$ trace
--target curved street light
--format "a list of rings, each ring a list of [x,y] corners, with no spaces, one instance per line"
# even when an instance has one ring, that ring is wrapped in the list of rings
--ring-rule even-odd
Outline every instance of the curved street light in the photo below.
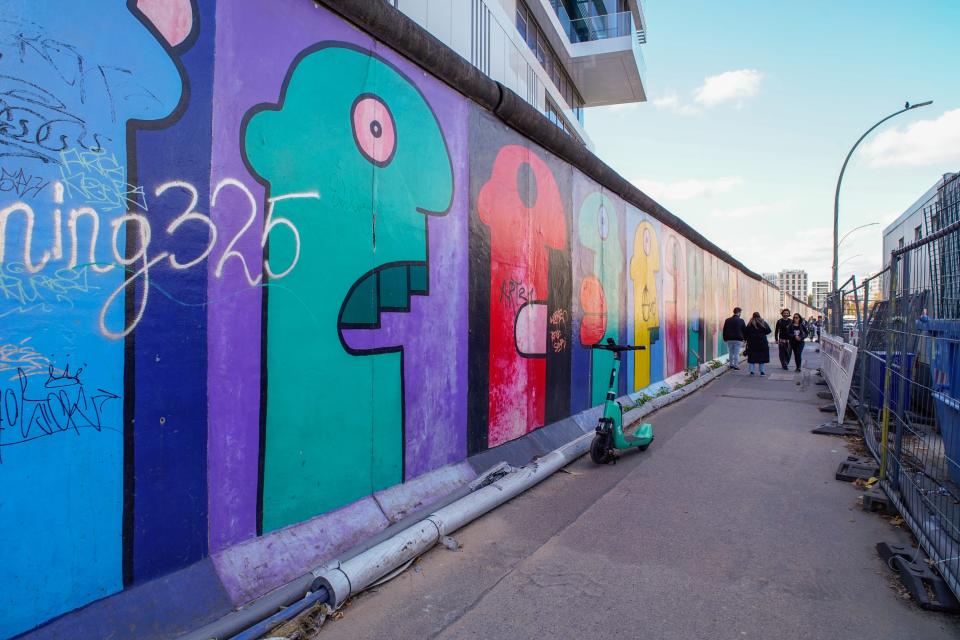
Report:
[[[853,259],[858,257],[862,257],[863,254],[858,254],[851,256],[840,262],[837,266],[838,267],[843,264]]]
[[[894,117],[907,111],[917,108],[930,105],[934,101],[927,101],[912,105],[908,101],[904,108],[882,119],[868,129],[856,142],[848,153],[842,166],[837,182],[835,194],[833,238],[833,270],[832,287],[835,292],[838,287],[838,221],[839,193],[842,180],[847,165],[853,153],[858,146],[864,139],[868,135],[881,124]]]
[[[857,230],[876,225],[879,225],[879,222],[872,222],[854,228],[849,231],[841,238],[837,244],[838,246],[850,235]]]

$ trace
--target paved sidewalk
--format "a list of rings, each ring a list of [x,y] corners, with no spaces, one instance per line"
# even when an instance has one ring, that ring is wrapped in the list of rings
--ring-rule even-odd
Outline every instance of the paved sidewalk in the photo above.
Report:
[[[858,490],[832,477],[847,452],[841,439],[812,435],[810,429],[825,420],[810,371],[798,375],[775,367],[766,379],[732,371],[685,400],[651,415],[658,436],[648,452],[626,454],[616,466],[596,467],[586,457],[454,535],[464,546],[458,553],[437,547],[396,579],[355,599],[340,620],[328,622],[316,637],[324,640],[378,638],[584,638],[840,640],[845,638],[931,640],[960,637],[957,618],[923,611],[898,595],[873,547],[877,541],[905,539],[906,534],[878,516],[863,512],[857,504]],[[807,348],[805,367],[817,367],[819,355]]]

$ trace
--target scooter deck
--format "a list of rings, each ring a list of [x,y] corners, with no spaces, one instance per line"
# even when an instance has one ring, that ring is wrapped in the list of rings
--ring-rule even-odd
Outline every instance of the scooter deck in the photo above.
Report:
[[[643,423],[631,434],[624,433],[624,440],[628,445],[637,446],[642,446],[651,442],[653,438],[653,429],[651,424],[647,423]]]

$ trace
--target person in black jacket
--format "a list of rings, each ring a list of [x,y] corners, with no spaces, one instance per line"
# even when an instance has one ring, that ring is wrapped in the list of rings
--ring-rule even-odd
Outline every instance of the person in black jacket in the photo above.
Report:
[[[733,316],[725,320],[722,331],[722,337],[727,347],[729,354],[728,366],[733,369],[739,369],[739,358],[741,349],[743,345],[745,324],[740,315],[743,309],[736,307],[733,311]]]
[[[744,333],[746,341],[746,354],[749,365],[750,376],[754,376],[754,365],[758,363],[760,376],[765,376],[765,364],[769,362],[769,347],[767,336],[772,332],[769,326],[762,318],[759,312],[754,312],[750,322],[746,324]]]
[[[792,323],[789,309],[783,309],[781,312],[781,318],[776,323],[774,331],[774,339],[778,342],[779,348],[779,358],[783,369],[787,370],[789,365],[791,352],[788,329]]]
[[[789,344],[793,354],[797,372],[801,371],[801,365],[802,353],[808,332],[801,315],[799,313],[795,313],[788,328],[787,333]]]

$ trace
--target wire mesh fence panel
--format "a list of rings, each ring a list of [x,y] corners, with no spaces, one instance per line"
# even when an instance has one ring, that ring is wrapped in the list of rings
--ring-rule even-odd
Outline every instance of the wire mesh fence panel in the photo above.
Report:
[[[877,300],[864,309],[863,334],[860,345],[859,378],[856,382],[857,413],[864,427],[865,441],[881,462],[881,484],[955,594],[960,592],[960,216],[958,212],[960,180],[946,183],[925,211],[928,235],[892,253],[888,272],[882,275],[888,290],[885,300]]]

